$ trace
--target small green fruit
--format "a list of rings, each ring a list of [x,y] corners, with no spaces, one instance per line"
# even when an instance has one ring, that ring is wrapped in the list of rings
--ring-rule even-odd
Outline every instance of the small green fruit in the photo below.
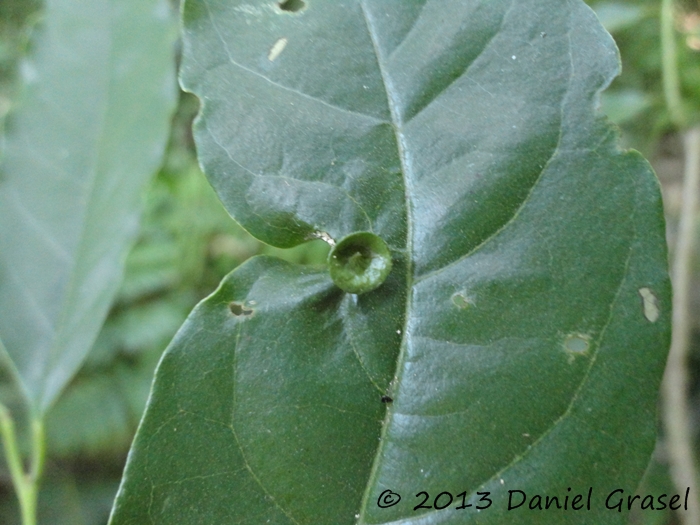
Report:
[[[336,285],[344,291],[355,294],[361,294],[374,290],[382,284],[390,272],[392,267],[391,253],[385,242],[379,237],[372,233],[366,232],[357,232],[344,237],[330,252],[328,258],[330,275]]]

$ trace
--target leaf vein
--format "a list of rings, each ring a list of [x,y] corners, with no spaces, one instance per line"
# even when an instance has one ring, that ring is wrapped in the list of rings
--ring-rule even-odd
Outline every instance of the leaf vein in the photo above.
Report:
[[[413,287],[413,271],[412,244],[413,234],[411,216],[411,193],[409,173],[411,169],[411,164],[406,152],[405,140],[399,126],[399,112],[388,76],[384,69],[375,36],[366,9],[364,0],[359,0],[359,5],[375,54],[378,69],[380,73],[386,93],[387,103],[392,117],[392,121],[404,185],[405,208],[407,228],[406,251],[408,255],[406,262],[407,295],[399,354],[397,360],[397,365],[404,360],[407,344],[407,327]],[[359,523],[365,522],[365,514],[369,506],[369,499],[371,488],[377,481],[379,466],[386,440],[386,435],[392,415],[391,407],[387,407],[384,421],[382,425],[380,440],[361,504]]]
[[[483,55],[495,38],[501,31],[504,22],[507,17],[508,13],[512,10],[514,3],[512,2],[502,17],[499,27],[490,36],[476,55],[469,62],[462,65],[460,71],[437,91],[433,93],[416,107],[411,109],[411,113],[402,124],[407,124],[413,120],[421,114],[433,104],[437,100],[456,82],[467,74],[476,61]]]
[[[243,323],[239,323],[236,329],[236,337],[232,362],[232,378],[231,382],[232,396],[232,408],[230,430],[238,449],[245,468],[249,473],[251,477],[261,490],[270,500],[290,521],[296,525],[302,525],[285,509],[279,503],[263,484],[259,477],[254,472],[249,462],[235,428],[236,385],[236,380],[235,376],[237,364],[237,350],[240,344],[240,340],[243,328]]]
[[[284,175],[264,175],[256,173],[236,160],[225,146],[220,143],[218,139],[213,133],[211,129],[207,126],[207,131],[216,145],[220,147],[227,155],[229,160],[254,177],[259,178],[276,178],[282,180],[287,180],[297,182],[318,184],[324,186],[335,189],[345,195],[358,209],[362,214],[367,222],[369,231],[373,231],[373,226],[372,221],[368,213],[362,205],[343,187],[334,185],[324,181],[320,180],[307,181]],[[274,226],[267,221],[263,216],[253,212],[253,213],[269,226],[274,228],[278,228],[281,226]],[[289,228],[288,231],[293,232]]]
[[[551,155],[541,170],[525,197],[512,216],[499,228],[488,236],[480,243],[465,254],[441,267],[422,275],[416,277],[415,284],[436,276],[461,262],[476,253],[493,240],[518,218],[532,197],[544,175],[561,151],[560,148],[563,136],[563,123],[560,118],[559,134],[556,145],[553,150]],[[565,96],[562,102],[562,110],[565,100]]]

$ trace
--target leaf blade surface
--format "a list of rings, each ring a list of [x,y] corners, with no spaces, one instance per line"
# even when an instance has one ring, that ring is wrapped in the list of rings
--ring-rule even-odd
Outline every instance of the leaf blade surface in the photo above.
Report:
[[[250,365],[257,373],[245,380],[233,363],[227,385],[268,406],[289,407],[287,394],[260,394],[282,382],[298,382],[332,407],[347,402],[346,383],[310,376],[284,363],[291,356],[354,354],[371,381],[353,390],[376,418],[382,392],[391,397],[381,425],[342,432],[329,442],[343,450],[369,437],[376,444],[372,465],[356,460],[356,471],[345,471],[335,497],[316,498],[329,492],[326,477],[319,475],[309,484],[304,442],[316,445],[319,460],[331,477],[342,459],[318,445],[334,424],[318,410],[316,423],[295,434],[298,418],[291,409],[275,414],[275,440],[252,439],[249,445],[253,461],[241,466],[242,477],[221,484],[231,490],[260,480],[256,504],[238,503],[238,511],[215,501],[191,512],[192,520],[256,519],[261,508],[280,512],[264,516],[275,523],[532,523],[533,513],[506,511],[508,489],[563,496],[595,487],[592,513],[549,512],[546,523],[623,523],[626,515],[604,509],[605,493],[619,486],[632,493],[644,470],[654,441],[654,406],[669,336],[669,289],[658,183],[640,155],[619,151],[615,134],[595,110],[599,94],[619,71],[616,48],[588,8],[579,2],[308,2],[303,10],[287,14],[268,2],[249,4],[191,0],[185,7],[186,51],[182,83],[205,102],[196,129],[201,163],[227,209],[247,229],[266,242],[288,247],[323,232],[336,239],[366,228],[387,241],[396,264],[388,282],[370,294],[323,299],[333,288],[314,295],[322,308],[303,310],[304,322],[329,327],[328,315],[336,321],[325,337],[344,342],[331,345],[308,329]],[[197,366],[174,363],[207,347],[187,324],[165,355],[153,392],[114,511],[112,523],[136,523],[147,514],[156,521],[172,519],[164,488],[184,479],[190,494],[209,493],[196,479],[146,464],[155,427],[176,440],[164,385],[196,385]],[[202,309],[251,298],[225,290],[249,279],[263,282],[272,270],[265,261],[232,273],[195,316],[210,333],[228,330],[213,314],[207,323]],[[481,490],[493,494],[490,509],[413,510],[415,493],[462,493],[475,506]],[[264,304],[277,301],[272,293],[260,301],[251,345],[265,346],[266,334],[278,334],[290,326],[266,317]],[[261,424],[245,420],[234,395],[227,397],[228,446],[241,449],[235,426],[263,431]],[[404,497],[396,507],[380,508],[376,503],[386,489]],[[217,345],[213,355],[238,356],[240,344]],[[276,357],[281,362],[278,380],[261,379]],[[196,391],[199,414],[216,394]],[[158,501],[140,497],[150,487],[162,488]],[[284,297],[294,299],[299,280],[290,279]],[[173,450],[195,451],[181,436]],[[299,307],[289,304],[289,320]]]
[[[22,64],[25,90],[9,121],[0,174],[0,311],[0,333],[21,377],[24,390],[33,408],[46,411],[78,368],[102,324],[121,277],[125,255],[137,229],[141,189],[160,162],[174,100],[172,53],[173,25],[167,4],[159,1],[117,3],[104,0],[89,2],[77,0],[70,2],[47,2],[44,22],[38,30],[33,52]]]

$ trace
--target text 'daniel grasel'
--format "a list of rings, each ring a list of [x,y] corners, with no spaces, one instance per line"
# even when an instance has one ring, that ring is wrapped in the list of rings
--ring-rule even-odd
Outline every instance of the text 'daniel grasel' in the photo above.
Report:
[[[379,508],[384,509],[399,506],[409,507],[416,512],[427,510],[483,511],[501,505],[506,511],[547,511],[551,512],[580,511],[584,512],[599,509],[619,512],[631,510],[635,508],[642,511],[665,510],[687,510],[690,489],[686,488],[685,494],[636,494],[628,492],[621,488],[605,491],[595,491],[592,486],[580,492],[568,487],[559,494],[549,493],[545,494],[529,493],[519,489],[512,489],[495,493],[488,491],[469,492],[465,491],[457,493],[446,491],[432,494],[427,491],[420,491],[405,499],[399,493],[388,489],[383,491],[378,498],[376,503]]]

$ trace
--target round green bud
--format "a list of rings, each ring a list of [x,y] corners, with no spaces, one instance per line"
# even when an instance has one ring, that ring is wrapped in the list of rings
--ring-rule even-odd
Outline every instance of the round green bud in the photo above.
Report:
[[[334,246],[328,256],[330,275],[336,285],[344,291],[355,294],[360,294],[374,290],[382,284],[390,272],[392,267],[391,253],[385,242],[375,234],[367,232],[356,232],[345,237]]]

